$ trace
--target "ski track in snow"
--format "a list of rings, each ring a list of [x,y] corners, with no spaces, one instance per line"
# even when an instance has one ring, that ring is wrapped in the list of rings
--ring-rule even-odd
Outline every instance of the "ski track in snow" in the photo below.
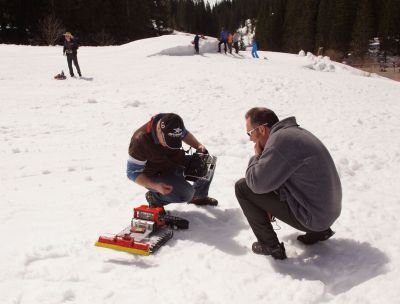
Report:
[[[399,184],[398,168],[400,163],[398,83],[377,77],[363,77],[360,72],[320,58],[259,51],[267,60],[253,60],[247,51],[239,55],[214,54],[216,39],[201,40],[201,55],[193,55],[192,35],[173,35],[138,41],[118,47],[80,48],[78,57],[85,79],[52,80],[53,75],[68,69],[60,47],[35,47],[0,45],[0,87],[2,99],[0,106],[0,183],[1,203],[0,226],[3,235],[0,268],[0,289],[5,303],[129,303],[151,299],[165,303],[266,303],[274,300],[283,303],[373,303],[377,300],[394,304],[398,298],[400,240],[398,235],[400,196],[396,190]],[[299,232],[281,223],[278,235],[287,247],[288,261],[277,261],[251,253],[252,234],[234,196],[234,183],[243,176],[253,148],[245,133],[244,113],[255,105],[271,107],[281,118],[295,115],[301,126],[317,135],[331,151],[343,184],[343,213],[333,228],[337,233],[331,240],[311,247],[302,246],[295,240]],[[156,113],[174,111],[182,116],[188,129],[219,159],[210,194],[221,202],[217,208],[200,208],[183,204],[171,205],[168,209],[190,221],[190,231],[177,231],[172,239],[154,256],[144,257],[93,247],[98,235],[108,232],[116,233],[130,223],[132,208],[144,202],[144,189],[127,180],[125,173],[128,144],[133,131]],[[322,61],[327,66],[334,65],[327,73],[320,65]]]

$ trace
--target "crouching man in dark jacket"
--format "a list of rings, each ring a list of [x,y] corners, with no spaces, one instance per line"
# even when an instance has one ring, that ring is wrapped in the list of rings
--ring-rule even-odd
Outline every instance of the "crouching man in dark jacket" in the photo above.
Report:
[[[297,237],[300,242],[308,245],[329,239],[334,233],[330,227],[340,215],[342,194],[340,180],[334,163],[326,147],[313,134],[298,126],[295,117],[290,117],[280,121],[274,112],[265,108],[252,108],[245,115],[247,133],[254,145],[255,155],[250,159],[245,178],[239,180],[235,186],[235,193],[241,207],[257,239],[252,246],[253,252],[257,254],[271,255],[276,259],[286,259],[286,254],[284,244],[280,243],[271,224],[271,219],[275,217],[295,228],[306,233]]]
[[[208,153],[206,148],[185,127],[182,118],[176,114],[172,113],[162,113],[150,118],[152,119],[133,133],[129,147],[129,156],[127,164],[127,175],[129,179],[150,190],[146,193],[146,199],[150,207],[161,207],[170,203],[177,203],[186,202],[198,205],[211,205],[216,206],[219,202],[212,198],[208,197],[208,192],[212,178],[209,180],[197,180],[193,185],[186,181],[184,176],[185,152],[182,148],[182,141],[202,153]]]

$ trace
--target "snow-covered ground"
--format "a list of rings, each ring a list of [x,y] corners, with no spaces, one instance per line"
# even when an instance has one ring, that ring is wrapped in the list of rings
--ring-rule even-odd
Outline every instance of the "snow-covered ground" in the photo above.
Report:
[[[180,34],[138,41],[118,47],[80,47],[78,56],[84,79],[53,80],[54,75],[67,68],[61,47],[37,47],[0,45],[0,228],[1,234],[0,285],[1,303],[146,303],[395,303],[399,301],[400,263],[400,196],[399,192],[400,136],[400,83],[376,77],[364,77],[356,70],[348,69],[340,64],[328,62],[328,69],[315,68],[315,57],[259,52],[261,59],[253,60],[248,52],[232,55],[215,54],[216,41],[211,38],[202,41],[201,49],[214,52],[194,55],[190,42],[194,37]],[[289,259],[278,262],[269,257],[253,255],[250,248],[254,238],[235,198],[234,182],[242,177],[253,148],[245,132],[244,113],[253,106],[265,106],[275,110],[280,118],[294,115],[302,126],[317,135],[330,150],[341,177],[343,188],[343,212],[333,228],[337,233],[331,240],[307,248],[296,241],[297,231],[280,222],[278,235],[285,244]],[[210,194],[221,202],[217,208],[201,208],[185,204],[172,204],[167,209],[190,221],[190,230],[178,232],[156,255],[145,257],[94,247],[99,234],[119,231],[130,222],[132,208],[143,203],[145,190],[127,179],[125,175],[128,145],[133,131],[158,112],[176,112],[182,116],[187,126],[219,161]]]

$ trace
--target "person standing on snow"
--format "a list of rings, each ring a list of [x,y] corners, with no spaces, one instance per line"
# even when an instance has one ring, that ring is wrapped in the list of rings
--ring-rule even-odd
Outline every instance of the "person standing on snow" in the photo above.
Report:
[[[257,51],[257,45],[256,40],[257,39],[253,38],[252,43],[252,51],[251,53],[253,58],[259,58]]]
[[[72,66],[72,62],[73,62],[78,73],[79,77],[81,77],[82,76],[78,62],[77,55],[77,50],[79,47],[77,39],[73,37],[71,33],[67,31],[64,35],[65,39],[63,50],[63,54],[67,56],[67,61],[70,74],[71,77],[74,77],[74,72]]]
[[[235,50],[236,54],[238,54],[239,50],[239,46],[240,34],[238,32],[234,32],[236,33],[234,34],[232,39],[233,43],[233,46]]]
[[[174,113],[161,113],[151,118],[151,120],[135,131],[131,139],[129,147],[129,156],[127,164],[127,177],[131,180],[149,190],[145,196],[150,207],[162,207],[171,203],[179,203],[186,202],[200,206],[209,205],[215,206],[219,203],[217,200],[208,196],[208,192],[212,178],[209,180],[198,180],[192,185],[184,178],[185,152],[182,148],[182,141],[202,153],[208,153],[207,149],[185,127],[182,118],[178,115]]]
[[[199,40],[202,39],[207,39],[202,35],[196,34],[193,41],[194,46],[196,54],[199,54]]]
[[[224,44],[224,50],[226,55],[227,51],[227,44],[228,36],[228,32],[224,30],[224,28],[223,27],[220,35],[220,41],[218,45],[218,52],[222,53],[221,52],[221,44]]]
[[[309,245],[329,239],[334,233],[330,227],[340,215],[342,194],[341,183],[334,163],[327,149],[320,140],[297,124],[295,117],[290,117],[280,121],[274,112],[266,108],[258,107],[250,109],[245,115],[247,134],[254,145],[255,155],[251,157],[244,177],[235,183],[235,193],[239,203],[257,239],[252,245],[252,251],[257,254],[270,255],[276,259],[286,259],[286,254],[284,244],[280,243],[271,223],[273,216],[297,229],[306,233],[297,237],[300,242]]]
[[[231,55],[232,53],[232,49],[233,37],[231,33],[229,32],[228,36],[227,41],[229,52]]]

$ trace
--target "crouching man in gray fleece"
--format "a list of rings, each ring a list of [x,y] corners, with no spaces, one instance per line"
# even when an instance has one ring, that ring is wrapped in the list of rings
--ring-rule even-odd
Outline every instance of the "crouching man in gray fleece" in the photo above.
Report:
[[[286,254],[284,244],[280,243],[271,224],[271,219],[275,217],[295,228],[306,233],[297,237],[299,241],[307,245],[326,240],[334,234],[330,227],[340,215],[342,194],[340,179],[330,154],[320,140],[297,124],[295,117],[290,117],[280,121],[274,112],[266,108],[257,107],[249,110],[245,115],[247,133],[254,145],[255,155],[250,159],[245,178],[238,180],[235,185],[235,193],[241,207],[257,239],[252,246],[253,252],[257,254],[271,255],[276,259],[286,259]]]

